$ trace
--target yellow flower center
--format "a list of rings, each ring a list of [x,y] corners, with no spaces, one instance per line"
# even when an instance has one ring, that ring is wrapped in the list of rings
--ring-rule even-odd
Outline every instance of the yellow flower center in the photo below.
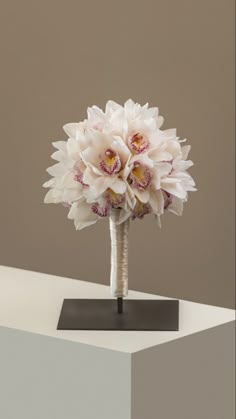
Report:
[[[149,146],[149,142],[147,138],[141,134],[140,133],[136,133],[136,134],[129,138],[128,141],[129,147],[137,154],[139,154],[145,151],[146,151]]]
[[[144,180],[144,171],[141,165],[137,165],[133,168],[132,172],[132,176],[133,175],[139,183],[141,181]]]
[[[100,162],[100,166],[102,170],[106,173],[110,175],[112,175],[119,172],[121,168],[121,161],[117,153],[115,152],[111,149],[107,149],[104,154],[104,156],[102,160]]]
[[[105,155],[106,156],[104,160],[105,160],[106,164],[109,168],[112,168],[113,167],[116,160],[116,153],[115,155],[114,151],[110,150],[106,150]]]

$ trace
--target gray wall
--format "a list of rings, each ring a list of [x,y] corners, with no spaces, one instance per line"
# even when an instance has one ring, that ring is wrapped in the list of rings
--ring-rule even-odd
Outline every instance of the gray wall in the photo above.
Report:
[[[200,191],[191,195],[182,218],[171,216],[164,217],[162,230],[157,230],[152,217],[132,223],[130,234],[130,288],[230,307],[234,306],[234,90],[234,0],[228,0],[168,0],[72,1],[22,1],[2,1],[0,22],[1,74],[1,142],[0,165],[1,174],[0,263],[23,268],[103,283],[109,283],[109,235],[107,221],[76,233],[72,222],[66,220],[66,210],[59,206],[45,206],[43,202],[44,192],[40,185],[48,178],[44,169],[53,163],[49,157],[52,152],[51,141],[65,138],[61,128],[64,123],[84,119],[87,106],[94,104],[103,107],[108,98],[122,103],[130,97],[139,102],[158,106],[165,119],[165,127],[177,127],[180,137],[187,137],[192,145],[191,157],[197,165],[191,170]]]

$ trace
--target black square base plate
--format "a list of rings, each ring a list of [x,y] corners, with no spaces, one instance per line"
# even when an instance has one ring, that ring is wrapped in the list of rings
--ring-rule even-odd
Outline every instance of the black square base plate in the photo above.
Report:
[[[117,303],[116,299],[65,299],[62,308],[57,329],[60,330],[112,330],[129,331],[133,330],[148,331],[178,331],[179,325],[179,300],[123,300],[123,312],[118,315],[117,308]]]

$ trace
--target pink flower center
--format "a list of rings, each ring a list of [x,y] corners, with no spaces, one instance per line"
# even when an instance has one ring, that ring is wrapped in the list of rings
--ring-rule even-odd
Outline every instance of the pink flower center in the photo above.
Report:
[[[148,168],[140,163],[136,161],[134,164],[132,171],[131,171],[128,179],[131,186],[140,190],[143,190],[148,188],[151,182],[151,174]]]
[[[129,148],[135,152],[135,154],[139,154],[147,150],[149,146],[149,142],[148,139],[141,134],[139,133],[137,133],[131,137],[128,138],[128,142]]]
[[[106,173],[110,175],[112,175],[119,172],[121,168],[121,161],[117,153],[111,149],[107,149],[104,154],[104,158],[100,161],[100,168]]]
[[[99,216],[101,217],[105,217],[109,215],[109,211],[110,207],[108,205],[104,206],[100,206],[99,203],[95,203],[93,204],[92,204],[91,208],[92,212],[93,212]]]
[[[138,199],[134,209],[132,213],[132,219],[138,218],[142,219],[145,215],[150,213],[151,211],[150,205],[147,203],[141,203]]]

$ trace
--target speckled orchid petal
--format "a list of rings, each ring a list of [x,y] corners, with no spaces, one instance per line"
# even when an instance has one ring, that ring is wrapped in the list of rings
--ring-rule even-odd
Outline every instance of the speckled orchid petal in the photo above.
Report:
[[[97,215],[101,218],[102,218],[106,217],[110,215],[110,205],[107,204],[107,203],[103,205],[98,202],[96,202],[92,204],[91,207],[92,212]]]
[[[133,167],[129,175],[129,182],[131,186],[132,187],[139,190],[144,190],[148,188],[151,182],[151,180],[152,176],[150,171],[149,168],[144,165],[142,165],[139,161],[135,161],[133,165]]]
[[[150,203],[144,203],[138,200],[136,203],[136,205],[132,212],[132,217],[133,219],[137,218],[142,219],[143,217],[151,212],[151,208],[149,204]]]
[[[109,188],[104,192],[104,198],[107,203],[113,208],[118,208],[122,206],[125,200],[125,194],[122,194],[114,192],[115,191]]]
[[[99,164],[102,171],[109,175],[112,175],[118,173],[121,169],[121,161],[119,156],[118,153],[111,148],[109,148],[105,150],[103,155],[101,155]]]

